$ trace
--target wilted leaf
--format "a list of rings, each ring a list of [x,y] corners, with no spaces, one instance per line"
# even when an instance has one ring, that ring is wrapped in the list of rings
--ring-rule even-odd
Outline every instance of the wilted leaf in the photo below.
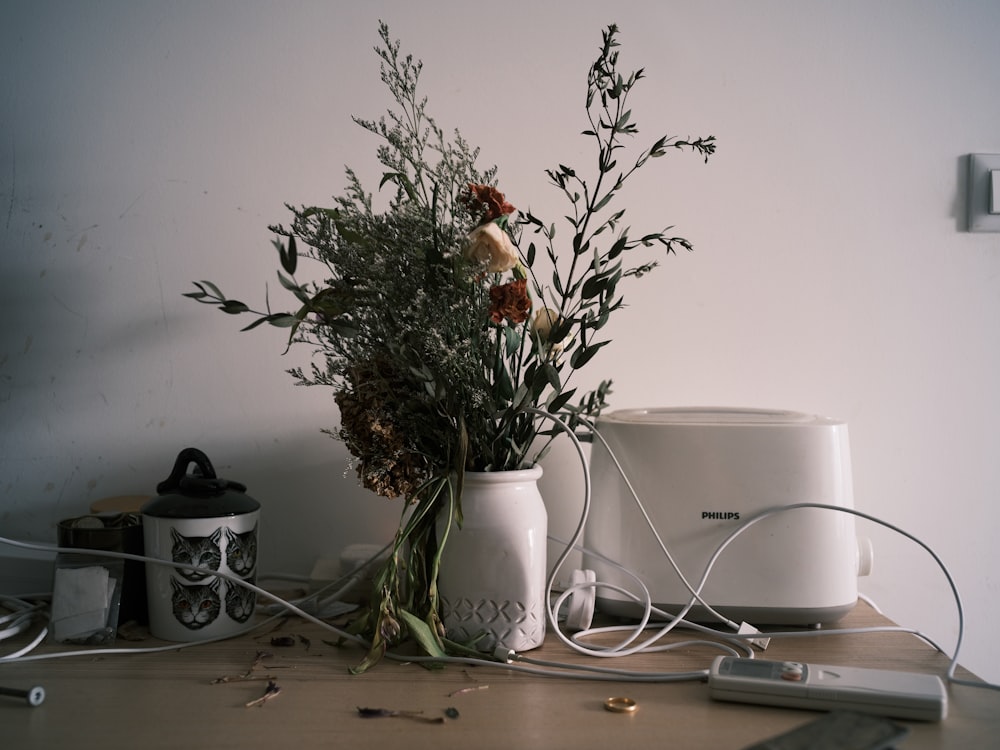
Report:
[[[401,618],[408,628],[410,632],[428,655],[438,657],[444,657],[447,655],[442,646],[428,625],[422,620],[411,613],[401,609],[399,612]]]

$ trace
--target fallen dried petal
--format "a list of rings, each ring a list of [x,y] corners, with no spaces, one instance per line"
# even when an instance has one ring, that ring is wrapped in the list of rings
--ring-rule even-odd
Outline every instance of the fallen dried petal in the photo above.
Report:
[[[357,710],[360,716],[367,718],[392,716],[393,712],[386,709],[362,707],[357,707]]]
[[[379,718],[383,717],[400,718],[406,718],[427,723],[441,724],[445,722],[444,717],[428,717],[421,715],[421,712],[415,711],[408,711],[394,710],[379,708],[357,707],[358,715],[365,718]]]
[[[484,684],[474,686],[458,689],[448,694],[448,697],[452,697],[458,695],[469,692],[488,689],[490,685]]]
[[[274,680],[274,676],[270,675],[263,675],[257,676],[246,674],[242,675],[232,675],[219,677],[212,680],[210,684],[221,684],[234,682]]]
[[[281,689],[273,680],[269,680],[264,693],[261,697],[251,701],[245,704],[246,707],[258,707],[263,705],[268,700],[277,696],[281,691]]]

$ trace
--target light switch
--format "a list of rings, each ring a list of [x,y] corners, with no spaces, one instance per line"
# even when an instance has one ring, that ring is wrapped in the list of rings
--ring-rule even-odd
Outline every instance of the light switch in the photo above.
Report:
[[[968,210],[968,232],[1000,232],[1000,154],[970,154],[968,161],[968,188],[967,192]]]

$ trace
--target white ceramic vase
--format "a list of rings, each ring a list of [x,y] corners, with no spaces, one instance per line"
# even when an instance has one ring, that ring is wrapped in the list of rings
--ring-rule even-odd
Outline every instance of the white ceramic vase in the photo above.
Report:
[[[442,618],[448,639],[458,642],[475,641],[475,648],[485,651],[500,647],[521,651],[541,646],[545,636],[547,559],[547,514],[537,483],[542,474],[540,466],[528,470],[489,472],[465,472],[462,499],[463,522],[461,528],[452,523],[442,555],[438,581]],[[448,519],[441,518],[437,524],[440,539]]]

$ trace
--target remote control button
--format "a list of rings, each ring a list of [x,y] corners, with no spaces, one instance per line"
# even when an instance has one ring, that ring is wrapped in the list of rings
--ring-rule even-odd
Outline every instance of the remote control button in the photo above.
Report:
[[[793,662],[784,662],[781,667],[780,672],[780,678],[787,681],[797,682],[803,680],[804,671],[804,667],[801,663]]]

